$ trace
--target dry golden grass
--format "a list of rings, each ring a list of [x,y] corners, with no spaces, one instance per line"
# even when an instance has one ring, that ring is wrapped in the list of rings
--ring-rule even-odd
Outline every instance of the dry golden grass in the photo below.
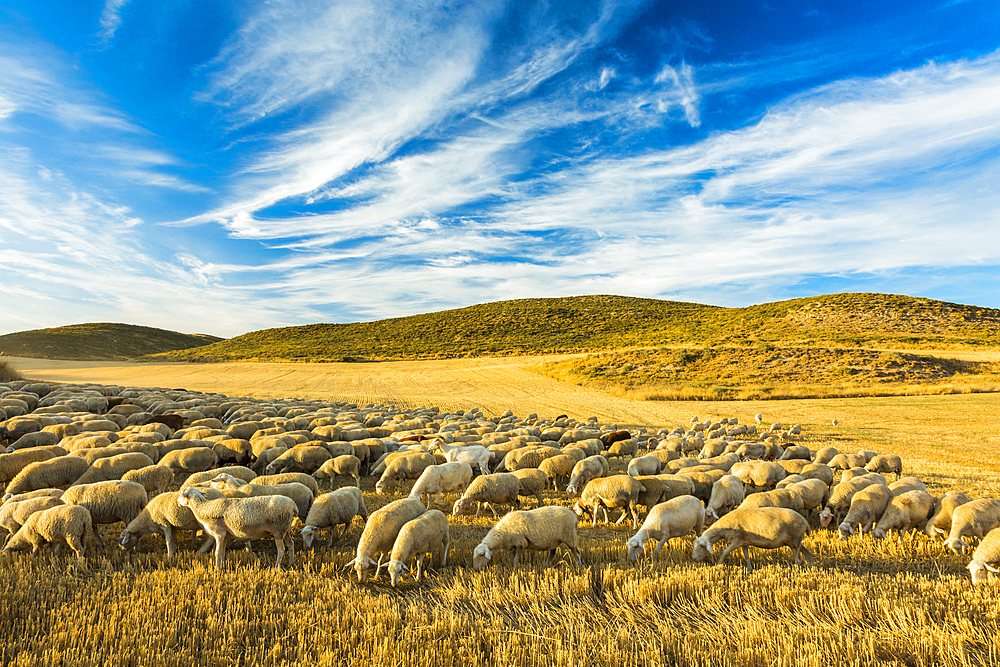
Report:
[[[623,547],[632,526],[580,526],[584,571],[576,572],[565,559],[546,570],[539,555],[513,570],[506,555],[483,573],[471,572],[471,551],[494,522],[491,517],[450,517],[453,543],[449,567],[430,573],[425,583],[393,589],[383,580],[362,587],[341,567],[351,558],[361,530],[359,522],[332,548],[297,554],[293,569],[272,572],[273,546],[256,542],[253,553],[230,549],[225,572],[211,570],[210,558],[185,551],[173,562],[166,562],[162,538],[144,538],[135,554],[123,554],[113,544],[121,526],[101,530],[110,547],[92,553],[85,568],[73,568],[66,558],[18,556],[0,559],[0,664],[267,665],[664,665],[1000,665],[1000,586],[995,582],[973,589],[962,559],[921,535],[903,545],[857,539],[841,542],[829,532],[814,531],[805,542],[817,557],[817,568],[796,568],[787,549],[753,553],[756,570],[748,575],[734,554],[721,567],[691,563],[691,537],[674,541],[656,561],[629,567]],[[844,451],[871,449],[902,454],[906,473],[921,476],[935,494],[956,487],[976,496],[1000,496],[996,434],[1000,429],[1000,394],[774,401],[673,403],[632,401],[566,385],[520,370],[516,360],[458,360],[448,362],[304,367],[280,365],[40,367],[19,363],[28,376],[223,390],[232,394],[309,395],[388,401],[456,407],[479,405],[494,413],[507,406],[523,413],[613,416],[618,422],[664,425],[687,422],[692,415],[738,416],[745,421],[760,410],[770,420],[803,424],[810,448],[832,443]],[[370,511],[399,496],[376,496],[370,479],[362,485]],[[570,504],[563,493],[547,492],[546,501]]]

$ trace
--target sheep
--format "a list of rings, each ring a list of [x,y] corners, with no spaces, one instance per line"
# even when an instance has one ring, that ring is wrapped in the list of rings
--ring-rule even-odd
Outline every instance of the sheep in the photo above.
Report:
[[[440,443],[439,447],[448,462],[463,461],[470,465],[474,470],[478,470],[480,474],[490,474],[489,464],[492,454],[487,448],[480,445],[459,446]]]
[[[318,491],[318,483],[315,478],[310,475],[303,473],[282,473],[273,475],[262,475],[257,477],[252,480],[253,484],[264,485],[276,485],[296,482],[305,486],[315,495]]]
[[[866,475],[867,473],[863,467],[857,467],[842,471],[840,481],[843,482],[859,477]]]
[[[607,449],[617,442],[628,440],[632,437],[630,432],[626,430],[617,430],[600,436],[599,440],[604,448]]]
[[[310,549],[318,529],[328,528],[330,532],[328,547],[332,546],[334,539],[333,528],[339,525],[343,527],[337,539],[343,536],[349,528],[350,524],[355,516],[360,516],[363,522],[367,521],[368,515],[360,489],[356,487],[344,487],[322,495],[316,498],[300,531],[303,541],[303,548]]]
[[[802,476],[805,480],[812,479],[821,480],[828,487],[832,484],[834,475],[833,469],[823,463],[814,462],[808,464],[801,469],[798,474]]]
[[[714,467],[724,472],[729,473],[731,470],[732,466],[739,462],[739,457],[734,453],[729,453],[710,458],[702,459],[700,464]]]
[[[880,520],[892,497],[891,493],[887,487],[877,484],[873,484],[856,492],[852,497],[848,513],[839,527],[839,537],[843,540],[856,534],[855,526],[857,526],[861,535],[870,530]]]
[[[168,466],[154,464],[127,471],[122,475],[121,479],[125,481],[132,481],[141,484],[147,492],[147,501],[152,499],[155,496],[166,491],[173,480],[173,471]]]
[[[813,459],[814,463],[828,464],[834,457],[840,454],[839,450],[836,447],[829,446],[818,449]]]
[[[200,486],[211,481],[223,473],[245,482],[256,482],[258,476],[251,469],[244,466],[228,466],[190,474],[183,483],[183,486]]]
[[[609,445],[607,450],[604,455],[608,460],[614,457],[624,458],[633,456],[637,453],[638,447],[637,441],[631,438],[616,441]],[[702,445],[698,445],[699,450]]]
[[[789,488],[782,488],[759,493],[755,493],[745,497],[744,501],[736,509],[762,508],[765,507],[784,507],[795,511],[801,514],[803,513],[804,502],[800,494],[797,490]]]
[[[820,513],[820,525],[825,528],[833,521],[839,524],[842,514],[849,511],[851,500],[856,492],[872,484],[871,480],[864,478],[856,478],[846,482],[842,482],[832,489],[828,499],[826,506]]]
[[[811,460],[812,456],[811,451],[805,446],[799,445],[786,448],[779,458],[781,460],[804,459],[808,461]]]
[[[64,504],[60,498],[49,496],[42,496],[4,504],[0,510],[0,536],[6,537],[7,535],[16,533],[29,517],[36,512]]]
[[[205,471],[215,467],[218,462],[218,457],[210,447],[195,447],[172,450],[165,453],[157,463],[170,467],[176,473],[192,473]]]
[[[477,518],[483,505],[489,506],[496,519],[497,515],[494,504],[511,504],[516,509],[520,509],[520,501],[518,497],[520,488],[520,480],[514,475],[510,473],[493,473],[486,475],[481,475],[473,479],[463,495],[453,506],[453,515],[462,515],[473,502],[478,503],[476,513]]]
[[[295,503],[297,510],[297,515],[302,521],[306,519],[314,499],[313,492],[306,486],[298,482],[293,482],[274,484],[245,483],[227,474],[219,474],[210,484],[212,488],[223,491],[235,492],[238,497],[257,497],[273,495],[280,495],[288,498]]]
[[[993,528],[983,539],[974,552],[971,561],[968,565],[973,585],[979,584],[987,579],[990,573],[997,573],[1000,565],[1000,528]]]
[[[404,524],[395,539],[390,555],[387,568],[392,586],[395,587],[400,581],[403,574],[409,570],[406,563],[416,557],[417,566],[414,580],[419,582],[423,574],[425,557],[430,553],[433,563],[433,555],[440,551],[440,568],[445,567],[450,544],[449,526],[445,513],[435,509],[426,512]],[[467,462],[455,461],[467,466]]]
[[[826,463],[835,470],[846,470],[857,467],[865,467],[868,462],[863,454],[838,454]]]
[[[636,457],[630,460],[627,467],[627,474],[633,477],[648,475],[655,475],[659,473],[661,468],[661,462],[656,456],[650,455],[640,457]]]
[[[580,498],[574,505],[573,510],[578,517],[590,513],[592,517],[592,526],[596,525],[598,510],[603,510],[605,523],[609,522],[607,508],[623,507],[623,517],[627,514],[631,514],[633,521],[633,529],[638,528],[638,516],[635,506],[639,494],[643,489],[643,485],[629,475],[615,475],[591,480],[584,488]]]
[[[54,452],[47,448],[33,448],[10,453],[0,454],[0,483],[6,483],[13,479],[23,468],[32,463],[48,460],[57,456]]]
[[[770,508],[736,509],[720,519],[695,540],[692,555],[694,561],[701,562],[714,553],[713,544],[724,539],[729,544],[716,561],[720,565],[728,554],[738,548],[742,548],[747,570],[752,571],[748,546],[771,549],[787,546],[793,549],[795,563],[801,566],[803,555],[811,566],[816,562],[812,554],[802,543],[804,537],[809,530],[809,524],[799,513],[788,508]]]
[[[320,480],[330,479],[338,475],[347,475],[353,477],[355,481],[355,486],[360,487],[360,477],[361,463],[360,459],[352,454],[345,454],[329,459],[312,475],[315,479]]]
[[[60,497],[66,505],[80,505],[89,510],[94,525],[122,522],[127,525],[140,513],[147,503],[147,493],[144,487],[136,482],[117,480],[112,480],[72,486]],[[104,542],[96,528],[93,535],[100,546],[104,546]]]
[[[557,547],[561,544],[569,548],[573,554],[578,569],[582,569],[582,558],[578,547],[577,526],[577,517],[572,510],[559,506],[551,505],[527,511],[517,511],[507,514],[494,525],[473,552],[473,571],[481,571],[490,563],[497,552],[508,550],[514,550],[512,565],[516,565],[522,552],[526,549],[550,552],[546,561],[546,565],[551,565],[555,558]]]
[[[533,496],[537,499],[538,507],[545,504],[542,493],[547,488],[548,478],[545,473],[538,469],[530,468],[526,469],[516,470],[510,473],[517,477],[520,483],[520,487],[518,495],[524,497]]]
[[[51,459],[32,463],[24,467],[8,484],[5,490],[5,498],[11,496],[38,489],[63,487],[71,484],[85,472],[89,466],[83,458],[76,456],[62,456]]]
[[[558,491],[558,481],[562,478],[568,478],[572,473],[573,469],[578,462],[574,456],[567,454],[561,454],[559,455],[547,458],[540,463],[538,469],[544,473],[555,489]]]
[[[597,478],[607,475],[610,467],[606,458],[601,455],[591,456],[576,464],[571,472],[570,481],[566,488],[567,495],[571,498],[591,480]]]
[[[887,473],[895,473],[897,480],[901,477],[902,466],[901,459],[898,455],[893,455],[885,454],[883,455],[877,455],[871,458],[864,467],[868,472]]]
[[[910,491],[917,490],[926,491],[926,485],[918,478],[913,476],[900,478],[887,486],[894,497],[898,496]]]
[[[628,561],[635,564],[642,553],[647,540],[655,538],[658,542],[653,552],[654,558],[671,538],[684,536],[693,531],[697,537],[702,534],[705,518],[704,508],[701,502],[693,496],[688,495],[675,498],[659,504],[651,509],[638,532],[625,543]]]
[[[83,474],[72,485],[86,484],[121,479],[126,472],[153,465],[153,461],[144,454],[135,452],[133,453],[125,453],[99,459],[93,462]]]
[[[776,484],[775,488],[778,489],[784,488],[790,485],[804,480],[803,479],[802,476],[797,474],[793,474],[786,477]]]
[[[925,526],[924,532],[929,537],[938,537],[945,538],[950,530],[951,526],[953,513],[956,508],[971,501],[962,491],[953,490],[948,492],[940,499],[935,502],[935,509],[934,513]]]
[[[384,557],[390,554],[399,532],[407,522],[418,517],[426,511],[422,502],[414,498],[404,498],[390,503],[372,513],[367,521],[358,544],[355,558],[344,566],[347,568],[354,568],[361,584],[365,583],[370,569],[374,566],[377,578]]]
[[[254,473],[258,475],[262,475],[266,467],[275,459],[286,452],[288,448],[284,446],[279,446],[275,447],[270,447],[260,452],[257,456],[256,460],[251,467]]]
[[[48,496],[60,498],[64,492],[62,489],[49,488],[45,489],[40,489],[4,498],[0,505],[5,505],[12,502],[18,502],[32,498]]]
[[[428,466],[436,465],[437,461],[433,455],[426,453],[414,453],[391,461],[386,467],[381,477],[374,487],[378,494],[386,493],[390,487],[395,487],[403,480],[410,479],[417,480]]]
[[[86,508],[76,505],[60,505],[32,514],[15,534],[9,538],[3,549],[3,553],[32,549],[32,553],[36,553],[45,543],[55,543],[57,552],[63,539],[76,554],[80,562],[84,561],[86,544],[90,537],[94,533],[90,513]]]
[[[871,534],[874,539],[884,539],[889,531],[896,531],[901,541],[908,529],[917,527],[928,519],[934,508],[934,499],[924,490],[916,489],[894,496]]]
[[[456,491],[462,492],[468,487],[473,475],[472,467],[466,461],[456,461],[440,465],[432,465],[425,468],[411,490],[408,497],[415,498],[422,500],[425,493],[427,496],[426,505],[429,511],[433,495],[435,504],[440,504],[442,493]]]
[[[146,507],[127,525],[119,537],[119,547],[130,552],[144,536],[156,533],[163,535],[165,539],[168,559],[176,554],[176,540],[175,531],[180,530],[199,531],[201,527],[190,508],[182,505],[178,502],[179,492],[168,491],[160,494],[147,503]],[[215,489],[198,489],[209,500],[223,498],[222,494]],[[206,538],[198,552],[203,553],[210,548],[214,540],[206,534]]]
[[[295,502],[283,496],[268,496],[244,498],[225,498],[208,500],[202,491],[194,487],[186,487],[180,493],[176,501],[181,505],[190,508],[199,524],[215,541],[215,566],[219,571],[224,568],[226,546],[229,539],[246,540],[260,539],[270,536],[274,539],[277,551],[275,569],[279,569],[287,549],[289,566],[294,558],[294,543],[290,534],[291,525],[297,511]]]
[[[821,507],[825,504],[828,498],[830,490],[826,483],[818,479],[807,479],[791,484],[790,487],[797,491],[803,499],[803,513],[808,512]]]
[[[741,461],[753,460],[757,460],[765,458],[769,452],[769,448],[766,444],[745,442],[739,446],[735,452]]]
[[[965,538],[970,537],[982,539],[984,535],[1000,524],[1000,501],[992,499],[978,499],[961,505],[955,508],[952,515],[952,523],[948,538],[945,542],[946,546],[958,555],[963,554],[965,549],[972,546]]]
[[[311,474],[315,472],[327,461],[333,458],[328,448],[323,446],[311,446],[293,447],[275,459],[265,467],[264,471],[266,475],[278,474],[286,472],[300,472]]]
[[[705,523],[717,520],[740,505],[744,501],[745,491],[743,482],[737,477],[728,473],[713,484],[712,491],[708,504],[704,509]]]

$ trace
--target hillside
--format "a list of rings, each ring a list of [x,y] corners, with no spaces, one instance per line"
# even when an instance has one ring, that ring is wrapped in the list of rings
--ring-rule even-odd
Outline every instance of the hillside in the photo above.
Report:
[[[460,309],[362,323],[309,325],[257,331],[202,347],[154,355],[149,360],[227,361],[234,360],[346,361],[437,358],[587,352],[624,348],[681,345],[703,346],[768,344],[801,345],[814,344],[860,347],[943,348],[1000,344],[1000,310],[903,296],[865,293],[826,295],[737,308],[605,295],[544,299],[526,299],[482,304]]]
[[[215,343],[224,339],[213,336],[200,334],[186,334],[143,326],[109,323],[92,323],[18,332],[0,336],[0,352],[6,355],[44,359],[93,360],[126,360],[150,354],[173,351]]]

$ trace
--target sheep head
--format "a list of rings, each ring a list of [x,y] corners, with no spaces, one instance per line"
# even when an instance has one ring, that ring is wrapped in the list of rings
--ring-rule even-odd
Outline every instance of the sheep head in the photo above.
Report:
[[[714,554],[713,546],[708,540],[702,537],[695,540],[692,555],[692,559],[696,562],[702,562],[708,558],[708,556]]]
[[[311,548],[316,532],[316,527],[307,525],[299,531],[303,541],[303,547],[307,549]]]
[[[492,557],[489,547],[481,543],[474,549],[473,556],[473,571],[482,571],[489,563]]]
[[[644,543],[634,536],[628,540],[626,544],[628,561],[634,564],[637,563],[639,557],[644,551]]]
[[[387,567],[391,584],[394,588],[400,582],[404,574],[409,573],[409,568],[403,562],[396,560],[391,560]]]

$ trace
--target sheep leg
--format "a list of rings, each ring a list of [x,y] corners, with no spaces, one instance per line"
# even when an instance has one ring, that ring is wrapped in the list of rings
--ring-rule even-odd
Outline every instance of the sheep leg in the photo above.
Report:
[[[84,561],[85,544],[80,535],[72,534],[66,535],[66,541],[69,546],[75,553],[79,561]],[[60,548],[61,544],[59,544]]]
[[[600,508],[600,504],[595,501],[592,517],[592,527],[596,526],[597,517],[598,515],[598,511]]]
[[[521,554],[522,548],[518,547],[517,546],[514,550],[514,554],[513,558],[512,565],[515,566],[517,565],[520,554]]]
[[[277,552],[277,558],[273,569],[279,569],[282,561],[284,557],[285,549],[283,536],[275,535],[274,540]]]
[[[670,537],[666,534],[659,540],[657,545],[652,552],[654,557],[658,555],[664,545],[668,543]]]
[[[624,521],[627,516],[627,512],[623,509],[623,511],[621,515],[616,522],[615,525],[619,525],[620,524]]]
[[[417,556],[417,564],[415,576],[415,581],[420,582],[423,572],[423,567],[425,556],[424,552]]]
[[[717,561],[717,564],[722,564],[726,556],[727,556],[734,550],[738,548],[743,545],[739,541],[735,540],[727,546],[720,555]]]
[[[638,529],[638,513],[634,502],[629,502],[628,509],[632,516],[633,520],[633,529]]]
[[[446,566],[447,558],[450,548],[450,540],[444,542],[442,554],[441,556],[440,567],[443,568]]]
[[[168,559],[172,558],[176,552],[175,537],[173,527],[170,525],[165,525],[161,528],[165,538]]]
[[[550,566],[554,562],[556,557],[557,550],[558,549],[554,548],[549,551],[549,555],[545,563],[546,566]]]
[[[745,545],[742,548],[743,553],[748,573],[753,571],[752,565],[750,559],[749,547]]]
[[[93,530],[93,534],[96,541],[99,546],[103,548],[107,545],[102,538],[99,531],[95,525]]]
[[[207,553],[213,546],[215,541],[213,536],[209,534],[205,533],[205,541],[198,550],[199,554]]]
[[[809,549],[800,543],[798,550],[796,552],[796,562],[801,565],[801,561],[800,554],[805,557],[806,560],[810,566],[815,566],[815,560],[814,556]]]
[[[216,543],[215,554],[215,562],[217,570],[222,570],[224,567],[225,552],[228,536],[224,531],[220,534],[214,535]]]

